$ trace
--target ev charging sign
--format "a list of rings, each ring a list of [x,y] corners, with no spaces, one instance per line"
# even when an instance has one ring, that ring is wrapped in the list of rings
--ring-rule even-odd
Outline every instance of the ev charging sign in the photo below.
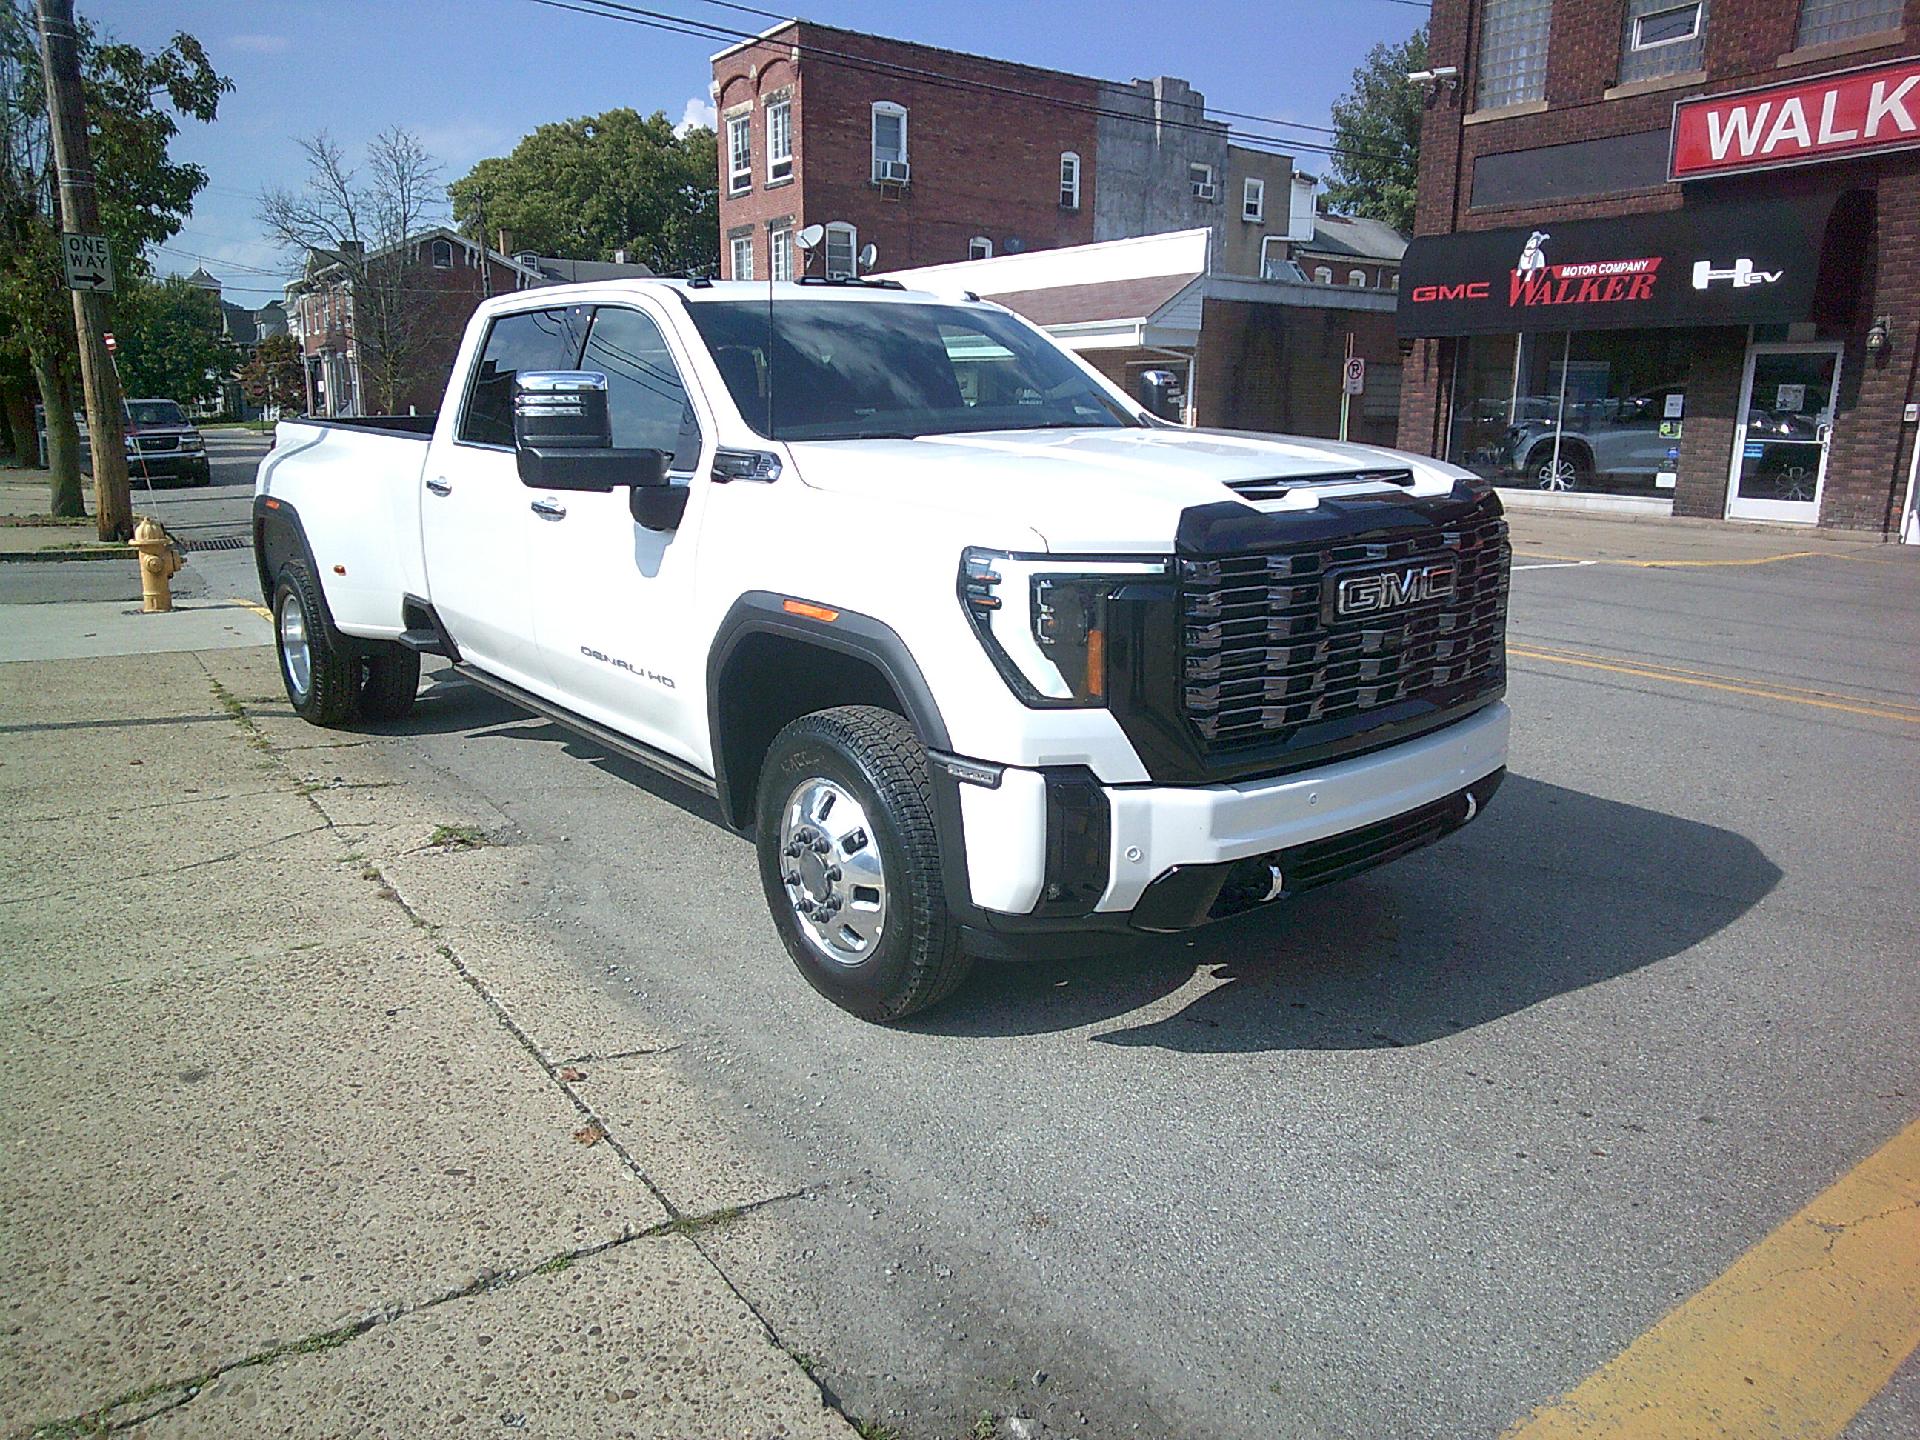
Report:
[[[1756,269],[1751,258],[1739,258],[1729,268],[1717,268],[1708,260],[1695,261],[1692,270],[1692,287],[1697,290],[1706,290],[1716,282],[1727,282],[1737,289],[1778,282],[1785,274],[1784,270],[1763,271]]]

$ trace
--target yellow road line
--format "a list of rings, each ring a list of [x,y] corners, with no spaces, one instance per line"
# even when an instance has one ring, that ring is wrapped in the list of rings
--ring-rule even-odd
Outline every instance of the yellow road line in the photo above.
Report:
[[[1693,669],[1663,661],[1647,661],[1581,651],[1539,642],[1518,642],[1539,657],[1630,665],[1677,678],[1691,678],[1736,685],[1762,685],[1771,692],[1785,696],[1859,704],[1920,715],[1920,705],[1874,697],[1863,697],[1769,680],[1762,682],[1750,677]]]
[[[1507,1440],[1819,1440],[1838,1435],[1920,1344],[1920,1122],[1916,1120],[1567,1395],[1507,1430]]]
[[[1618,559],[1574,556],[1515,548],[1515,561],[1536,559],[1569,561],[1586,560],[1596,564],[1643,568],[1740,567],[1764,565],[1800,558],[1821,558],[1850,559],[1854,557],[1815,551],[1788,552],[1752,558],[1730,559],[1666,560]]]
[[[265,619],[271,621],[273,617],[271,611],[261,604],[239,597],[228,597],[228,603],[250,610]]]
[[[1609,662],[1514,645],[1509,647],[1509,656],[1608,672],[1801,705],[1920,725],[1920,713],[1908,713],[1852,697],[1829,699],[1773,688],[1698,677],[1648,665]]]

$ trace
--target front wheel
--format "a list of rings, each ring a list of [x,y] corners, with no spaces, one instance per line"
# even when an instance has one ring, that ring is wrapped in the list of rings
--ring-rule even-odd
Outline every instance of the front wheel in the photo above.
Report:
[[[904,718],[874,707],[849,706],[809,714],[787,725],[773,741],[762,768],[756,810],[759,863],[766,898],[785,948],[807,981],[831,1002],[864,1019],[891,1022],[933,1005],[957,988],[971,966],[945,899],[926,751]]]

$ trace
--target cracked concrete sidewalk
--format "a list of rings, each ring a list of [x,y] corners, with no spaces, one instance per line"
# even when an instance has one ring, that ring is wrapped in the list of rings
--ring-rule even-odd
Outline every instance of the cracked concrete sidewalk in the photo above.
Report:
[[[0,664],[0,874],[0,1068],[0,1436],[128,1431],[137,1435],[514,1433],[556,1436],[850,1437],[854,1431],[730,1281],[717,1240],[746,1211],[773,1213],[794,1190],[736,1151],[701,1098],[671,1070],[675,1037],[616,1022],[562,950],[492,921],[486,897],[521,880],[513,845],[487,844],[489,817],[453,814],[285,713],[270,650],[241,650]]]

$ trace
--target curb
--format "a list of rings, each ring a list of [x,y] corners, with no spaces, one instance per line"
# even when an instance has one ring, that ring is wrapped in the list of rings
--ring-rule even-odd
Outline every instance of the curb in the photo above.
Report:
[[[19,562],[38,562],[91,561],[113,559],[137,559],[137,554],[129,546],[103,545],[96,548],[10,552],[0,551],[0,563]]]

